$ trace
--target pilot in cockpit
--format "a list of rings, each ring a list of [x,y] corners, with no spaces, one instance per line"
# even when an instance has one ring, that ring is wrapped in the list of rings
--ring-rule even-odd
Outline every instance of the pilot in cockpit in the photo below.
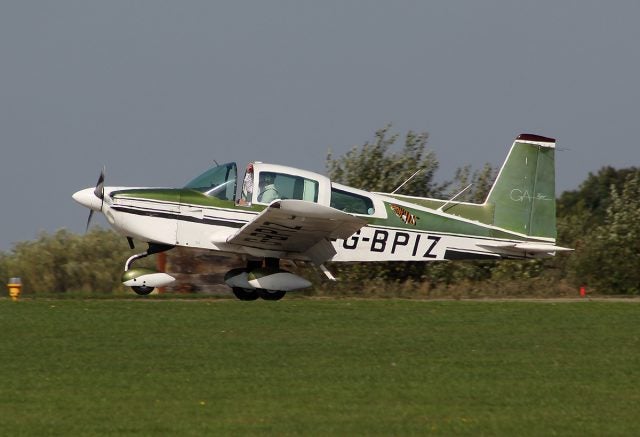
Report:
[[[275,185],[275,175],[270,172],[264,172],[260,174],[259,193],[257,198],[258,202],[266,203],[270,203],[275,200],[281,198],[281,196],[277,189]]]

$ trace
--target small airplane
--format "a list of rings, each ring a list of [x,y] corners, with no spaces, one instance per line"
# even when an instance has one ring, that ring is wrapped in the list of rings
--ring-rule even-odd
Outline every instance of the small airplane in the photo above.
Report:
[[[247,268],[232,269],[225,276],[225,281],[239,300],[279,300],[289,291],[305,288],[311,285],[308,280],[280,268],[280,260],[312,262],[331,280],[336,280],[324,264],[328,262],[429,261],[483,259],[524,259],[554,256],[556,252],[573,250],[556,245],[555,188],[555,139],[523,133],[517,137],[484,203],[478,204],[455,201],[461,193],[448,200],[415,197],[393,193],[370,192],[337,183],[320,174],[285,166],[256,162],[247,165],[242,184],[238,191],[238,172],[236,163],[217,165],[198,176],[181,188],[145,188],[105,187],[103,168],[96,186],[76,192],[72,198],[90,210],[87,229],[94,212],[102,212],[111,226],[128,239],[130,247],[134,249],[134,239],[147,243],[148,250],[128,258],[121,281],[142,296],[175,280],[167,273],[132,267],[135,260],[179,246],[217,251],[224,255],[242,255]]]

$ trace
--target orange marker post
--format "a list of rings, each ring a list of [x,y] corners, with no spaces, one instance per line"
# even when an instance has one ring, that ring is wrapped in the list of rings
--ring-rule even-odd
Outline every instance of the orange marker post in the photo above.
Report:
[[[21,282],[21,278],[17,277],[13,277],[15,278],[10,278],[8,285],[9,295],[13,301],[17,301],[20,294],[22,285]]]

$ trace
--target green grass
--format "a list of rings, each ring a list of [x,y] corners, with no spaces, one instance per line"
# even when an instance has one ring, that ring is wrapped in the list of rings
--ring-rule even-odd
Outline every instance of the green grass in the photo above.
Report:
[[[477,302],[441,302],[390,300],[284,300],[279,302],[143,299],[121,300],[71,300],[37,299],[14,302],[0,299],[0,434],[5,435],[93,435],[97,434],[184,435],[224,434],[397,435],[439,434],[478,435],[636,435],[640,427],[640,306],[632,303],[577,302],[573,303]]]

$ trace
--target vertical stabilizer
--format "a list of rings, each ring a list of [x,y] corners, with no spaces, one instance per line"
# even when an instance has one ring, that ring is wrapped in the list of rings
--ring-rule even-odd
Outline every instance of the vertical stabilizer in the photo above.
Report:
[[[485,202],[494,205],[494,225],[512,231],[518,232],[529,236],[556,239],[555,174],[555,139],[529,134],[521,134],[515,140],[509,153]]]

